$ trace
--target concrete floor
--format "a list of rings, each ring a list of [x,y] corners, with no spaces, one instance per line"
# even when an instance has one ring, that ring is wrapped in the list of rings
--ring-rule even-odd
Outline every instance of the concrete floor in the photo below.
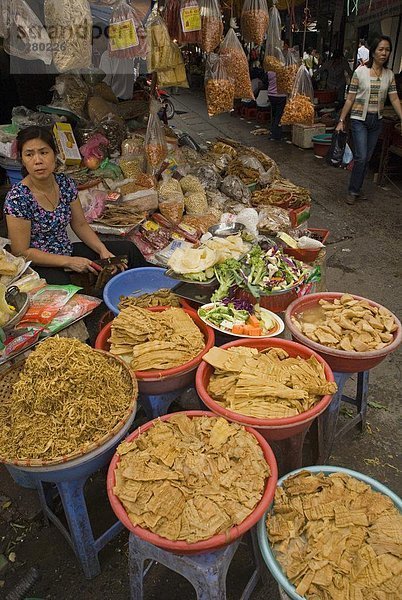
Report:
[[[282,175],[312,190],[313,204],[310,226],[328,228],[331,233],[327,247],[327,286],[329,290],[355,293],[380,302],[398,315],[402,314],[400,233],[402,194],[391,184],[385,189],[372,184],[373,172],[368,179],[366,189],[371,200],[348,207],[344,201],[349,172],[329,167],[321,160],[315,158],[311,150],[302,150],[284,142],[269,142],[266,136],[257,137],[250,134],[256,125],[227,114],[208,120],[202,94],[185,91],[173,97],[176,108],[183,112],[173,122],[176,127],[205,141],[220,136],[229,136],[246,144],[258,147],[277,161]],[[101,552],[102,575],[92,581],[85,581],[71,551],[57,530],[44,527],[38,511],[35,493],[17,487],[2,468],[0,483],[0,555],[15,552],[15,562],[9,565],[7,572],[0,570],[1,597],[15,585],[31,566],[38,565],[41,578],[30,591],[29,596],[57,600],[121,600],[129,598],[127,567],[127,533],[123,533]],[[349,467],[372,476],[402,495],[400,447],[401,399],[400,384],[401,354],[397,351],[370,373],[369,403],[367,431],[361,433],[356,428],[335,444],[329,464]],[[193,600],[195,594],[190,584],[161,565],[155,565],[146,578],[144,600]],[[251,555],[244,544],[235,557],[227,578],[227,600],[237,600],[252,570]],[[88,483],[88,504],[93,515],[95,529],[100,531],[112,520],[104,490],[104,475],[98,475]],[[251,600],[278,600],[277,586],[269,578],[264,585],[260,583]]]

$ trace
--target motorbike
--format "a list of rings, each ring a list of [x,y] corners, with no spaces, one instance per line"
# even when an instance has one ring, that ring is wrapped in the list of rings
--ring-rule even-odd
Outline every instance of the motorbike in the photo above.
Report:
[[[167,91],[155,86],[154,92],[154,96],[161,104],[161,109],[158,113],[160,119],[166,123],[174,117],[176,112],[174,105]],[[145,90],[149,95],[151,92],[152,78],[147,76],[141,76],[137,78],[136,84],[139,88]]]

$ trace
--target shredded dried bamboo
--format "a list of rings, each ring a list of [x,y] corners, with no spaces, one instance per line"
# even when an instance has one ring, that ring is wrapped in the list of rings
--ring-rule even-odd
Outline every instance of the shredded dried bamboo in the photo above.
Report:
[[[0,403],[0,456],[13,460],[43,459],[49,460],[70,455],[98,441],[110,432],[122,419],[129,409],[133,393],[131,380],[125,373],[124,366],[108,358],[76,339],[54,337],[44,341],[28,357],[18,380],[13,387],[12,393]]]

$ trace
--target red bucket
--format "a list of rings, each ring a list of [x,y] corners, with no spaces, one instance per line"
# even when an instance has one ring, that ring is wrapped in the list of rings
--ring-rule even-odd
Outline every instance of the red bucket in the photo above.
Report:
[[[232,543],[255,525],[264,514],[272,502],[275,492],[278,475],[276,460],[272,450],[264,438],[254,429],[246,427],[246,431],[254,435],[260,445],[267,463],[270,467],[271,475],[268,479],[262,498],[252,513],[241,523],[222,533],[215,535],[211,538],[190,544],[184,541],[173,541],[151,532],[139,526],[133,526],[122,504],[113,491],[115,484],[115,468],[120,459],[117,452],[113,457],[108,470],[107,481],[107,490],[110,503],[117,517],[127,529],[142,539],[156,546],[177,554],[200,554],[214,551]],[[143,425],[126,438],[126,442],[132,441],[155,424],[156,419]],[[192,418],[203,416],[216,417],[213,413],[205,411],[184,411],[176,414],[184,414]],[[158,418],[164,422],[168,420],[174,415],[168,414]]]
[[[136,371],[135,373],[138,383],[140,393],[151,395],[158,395],[178,390],[194,384],[194,380],[195,372],[202,359],[202,357],[208,350],[214,346],[215,340],[214,330],[203,322],[195,311],[189,308],[182,308],[192,319],[204,336],[205,342],[205,347],[195,358],[180,366],[169,369],[157,371],[158,370]],[[111,334],[111,328],[113,320],[101,330],[96,339],[94,348],[109,351],[110,347],[108,340]],[[151,307],[147,309],[153,312],[161,312],[171,307]]]
[[[287,309],[285,315],[285,320],[286,326],[291,333],[293,339],[317,352],[331,367],[336,372],[353,373],[365,371],[370,369],[377,365],[385,359],[387,355],[396,350],[402,340],[402,329],[400,321],[392,314],[398,329],[394,333],[394,341],[384,348],[367,352],[350,352],[334,349],[315,342],[311,340],[299,331],[292,321],[292,317],[300,313],[316,307],[320,299],[331,301],[339,298],[345,293],[329,292],[322,292],[304,296],[293,302]],[[368,299],[355,295],[352,297],[358,300],[363,300],[379,308],[383,306]]]
[[[210,379],[214,368],[203,360],[197,371],[196,378],[196,391],[206,406],[215,413],[237,423],[255,428],[268,441],[284,440],[309,429],[313,420],[325,410],[332,399],[332,395],[325,395],[317,404],[307,411],[291,417],[270,419],[263,419],[237,413],[223,407],[212,398],[207,391]],[[323,365],[326,379],[332,382],[334,378],[332,371],[327,363],[314,351],[300,344],[287,340],[275,338],[267,339],[240,339],[221,346],[224,349],[235,346],[243,346],[256,348],[260,351],[270,347],[282,348],[292,357],[299,357],[307,359],[313,356]]]

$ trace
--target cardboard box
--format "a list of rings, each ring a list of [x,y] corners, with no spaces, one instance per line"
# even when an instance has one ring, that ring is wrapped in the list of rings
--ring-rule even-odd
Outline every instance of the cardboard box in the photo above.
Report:
[[[292,143],[297,146],[304,149],[313,148],[313,143],[312,138],[316,135],[321,134],[326,132],[326,128],[325,124],[318,123],[313,125],[292,125]]]
[[[82,158],[70,124],[58,122],[54,125],[53,131],[58,147],[60,157],[63,163],[67,165],[80,165]]]

